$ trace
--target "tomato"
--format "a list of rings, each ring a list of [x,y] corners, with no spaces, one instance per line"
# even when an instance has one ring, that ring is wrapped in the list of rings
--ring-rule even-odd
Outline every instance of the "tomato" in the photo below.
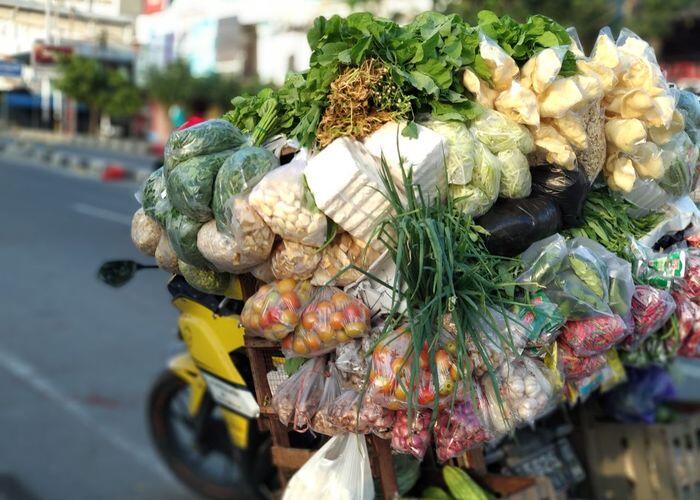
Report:
[[[302,316],[302,325],[305,329],[310,330],[314,328],[318,320],[318,316],[317,316],[316,312],[305,312]]]
[[[443,383],[439,388],[439,394],[442,398],[443,397],[451,395],[454,389],[454,383],[452,380],[448,380]]]
[[[342,343],[347,342],[352,339],[342,330],[337,330],[335,334],[336,336],[336,340],[338,343]]]
[[[404,366],[405,360],[401,357],[397,357],[391,361],[391,371],[397,376],[401,370]]]
[[[345,307],[350,303],[350,299],[346,293],[342,292],[336,292],[331,298],[332,303],[337,310],[343,309]]]
[[[325,326],[317,331],[319,337],[324,344],[329,344],[336,341],[336,333],[331,329]]]
[[[405,402],[407,399],[407,392],[400,383],[396,385],[396,388],[394,392],[394,397],[400,401]]]
[[[280,321],[281,312],[279,308],[275,307],[271,307],[266,310],[261,319],[261,326],[264,320],[266,325],[271,326],[276,323]]]
[[[322,343],[320,338],[318,334],[313,331],[307,331],[303,336],[304,342],[311,352],[318,351],[322,347]]]
[[[361,309],[359,305],[355,303],[349,303],[346,307],[344,311],[345,315],[349,321],[363,321]]]
[[[338,330],[343,329],[346,322],[346,318],[342,312],[337,311],[332,313],[330,317],[329,323],[331,328]]]
[[[289,335],[294,337],[292,343],[292,348],[295,353],[302,355],[308,354],[309,350],[305,343],[301,337],[296,335]]]
[[[323,320],[327,322],[334,310],[333,306],[330,301],[324,300],[318,302],[316,306],[316,310],[319,316]]]
[[[293,310],[284,310],[280,315],[279,322],[283,325],[290,327],[295,327],[298,323],[299,319],[297,313]]]
[[[285,350],[291,350],[293,347],[294,334],[289,334],[281,340],[281,348]]]
[[[426,347],[425,347],[421,350],[419,358],[419,365],[422,370],[426,370],[428,369],[430,364],[429,361],[429,354]]]
[[[297,284],[295,280],[290,278],[286,278],[288,279],[283,279],[276,282],[277,289],[281,294],[290,292],[294,291]]]
[[[351,338],[355,338],[360,336],[364,334],[367,329],[365,323],[354,321],[356,322],[347,323],[344,328],[345,333]]]
[[[285,305],[289,309],[298,310],[301,306],[301,302],[297,294],[293,291],[289,291],[291,292],[286,292],[281,294],[280,299],[281,299],[281,303]]]

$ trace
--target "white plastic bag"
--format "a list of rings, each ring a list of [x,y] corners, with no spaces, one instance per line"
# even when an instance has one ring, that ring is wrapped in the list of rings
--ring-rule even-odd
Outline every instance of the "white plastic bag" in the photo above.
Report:
[[[374,488],[367,448],[364,435],[359,434],[347,433],[333,437],[310,458],[294,475],[289,482],[283,496],[283,500],[307,500],[312,498],[316,500],[372,500],[374,496]]]

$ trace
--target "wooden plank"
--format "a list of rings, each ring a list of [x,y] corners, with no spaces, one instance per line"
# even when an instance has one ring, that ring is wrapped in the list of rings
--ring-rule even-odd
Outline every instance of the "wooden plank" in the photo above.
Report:
[[[296,470],[302,467],[308,460],[314,454],[315,450],[311,450],[279,446],[272,446],[271,450],[272,460],[274,465],[280,468],[287,469]]]
[[[280,346],[279,342],[274,342],[264,338],[245,335],[244,338],[245,345],[247,348],[264,349],[270,349],[279,350]]]
[[[378,474],[384,499],[391,499],[398,495],[398,490],[389,440],[379,438],[379,437],[373,434],[369,438],[374,455],[378,470]]]
[[[489,489],[504,497],[516,494],[524,491],[536,484],[536,481],[534,477],[524,476],[510,476],[491,474],[485,474],[483,475],[479,475],[479,477]]]

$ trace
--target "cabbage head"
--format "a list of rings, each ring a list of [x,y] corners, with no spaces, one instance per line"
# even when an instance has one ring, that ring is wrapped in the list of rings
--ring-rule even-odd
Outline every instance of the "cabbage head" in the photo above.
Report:
[[[204,268],[211,267],[208,262],[197,248],[197,235],[203,223],[191,219],[172,208],[168,216],[166,222],[166,229],[169,240],[179,260],[183,261],[190,265]]]
[[[166,144],[164,153],[165,161],[165,176],[168,177],[171,171],[180,163],[190,158],[231,149],[236,149],[245,144],[248,139],[246,135],[228,121],[220,119],[206,121],[185,129],[173,131]]]
[[[500,186],[501,170],[501,161],[494,155],[479,141],[475,141],[475,164],[471,181],[468,185],[450,185],[450,194],[453,198],[456,207],[466,214],[475,217],[485,214],[497,200]]]
[[[501,163],[501,167],[500,188],[499,193],[501,197],[508,198],[525,198],[530,196],[532,180],[528,161],[525,155],[517,149],[503,151],[498,153],[497,156]]]
[[[166,196],[166,185],[164,177],[163,167],[161,166],[160,168],[151,173],[151,175],[144,181],[140,194],[140,201],[145,213],[152,218],[156,218],[156,205],[159,200]]]
[[[524,154],[530,154],[535,148],[533,137],[527,128],[523,125],[516,123],[497,111],[486,109],[481,115],[472,122],[471,130],[476,138],[484,144],[494,154],[504,151],[517,148]]]
[[[422,125],[429,128],[443,137],[448,147],[446,162],[446,169],[448,184],[455,184],[464,185],[469,183],[471,179],[474,166],[474,144],[475,140],[468,127],[462,123],[453,121],[449,122],[432,120]]]

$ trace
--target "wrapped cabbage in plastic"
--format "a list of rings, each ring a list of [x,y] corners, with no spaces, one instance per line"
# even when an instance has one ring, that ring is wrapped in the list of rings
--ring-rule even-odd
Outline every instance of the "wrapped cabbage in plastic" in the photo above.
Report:
[[[219,273],[208,268],[203,268],[191,265],[179,259],[178,267],[182,275],[189,284],[195,288],[203,292],[218,295],[223,295],[228,288],[231,282],[231,276],[226,273]]]
[[[510,119],[497,111],[487,109],[477,118],[473,121],[470,129],[476,138],[481,142],[494,154],[507,150],[518,149],[524,154],[528,154],[534,150],[534,142],[532,136],[526,127]]]
[[[212,218],[211,204],[216,176],[220,168],[226,159],[234,153],[231,149],[224,151],[190,158],[178,164],[177,168],[171,171],[166,180],[168,196],[172,205],[183,214],[200,222],[206,222]]]
[[[185,129],[173,131],[166,144],[164,153],[165,161],[165,172],[166,178],[175,166],[186,159],[230,149],[235,149],[240,147],[247,141],[247,137],[237,128],[229,122],[221,119],[215,119],[206,121]]]
[[[694,145],[687,134],[685,132],[681,132],[673,137],[670,142],[661,147],[661,154],[665,169],[665,173],[658,183],[667,193],[677,196],[681,196],[688,193],[691,189],[695,172],[695,168],[698,158],[698,146]]]
[[[174,274],[179,274],[178,259],[168,238],[166,231],[162,231],[158,245],[155,252],[155,259],[159,268]]]
[[[166,221],[166,229],[168,237],[173,249],[180,260],[197,267],[208,268],[210,265],[205,258],[197,248],[197,235],[203,224],[193,220],[181,214],[177,210],[172,209]]]
[[[203,256],[217,269],[222,272],[239,273],[244,272],[261,263],[269,256],[274,239],[271,234],[266,240],[254,244],[259,252],[251,251],[245,241],[239,240],[218,231],[214,219],[203,225],[198,233],[197,242],[197,247]]]
[[[530,195],[531,189],[532,179],[527,158],[519,149],[511,149],[499,152],[497,156],[501,163],[501,173],[499,193],[501,197],[508,198],[524,198]]]
[[[475,149],[475,165],[471,182],[466,185],[453,185],[449,186],[450,193],[454,199],[456,207],[468,215],[477,217],[487,212],[498,198],[502,166],[500,160],[494,155],[480,142],[476,140]]]
[[[448,147],[446,162],[447,180],[449,184],[467,185],[471,180],[475,162],[474,157],[474,138],[468,127],[465,124],[458,122],[430,121],[423,124],[427,127],[443,136]]]
[[[268,150],[258,147],[246,147],[239,150],[227,159],[221,167],[216,177],[212,206],[218,229],[223,232],[232,236],[238,236],[236,233],[238,225],[235,215],[235,199],[240,195],[249,192],[265,174],[279,165],[279,160]]]
[[[131,237],[134,244],[143,254],[150,256],[154,256],[161,236],[162,230],[157,221],[145,214],[144,210],[141,208],[134,213],[131,224]]]
[[[160,201],[167,197],[166,185],[164,175],[164,168],[162,167],[154,171],[145,181],[140,192],[140,200],[143,210],[148,216],[157,220],[161,217],[157,217],[157,206]]]

